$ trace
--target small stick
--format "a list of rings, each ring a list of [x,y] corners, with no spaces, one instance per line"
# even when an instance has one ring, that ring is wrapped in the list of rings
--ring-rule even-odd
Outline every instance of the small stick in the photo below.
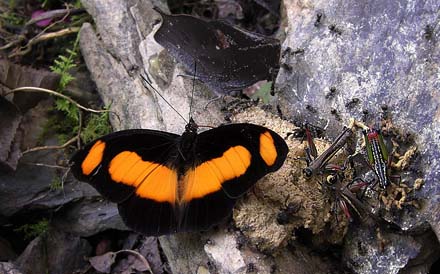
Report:
[[[43,34],[35,37],[30,40],[29,41],[24,47],[24,49],[13,53],[8,56],[10,58],[27,54],[31,49],[31,46],[40,42],[44,41],[49,40],[70,34],[79,32],[80,28],[78,27],[68,27],[70,28],[66,28],[59,31]]]
[[[88,108],[81,105],[69,97],[60,93],[48,89],[35,87],[21,87],[12,90],[4,94],[4,96],[6,96],[15,92],[23,91],[26,92],[43,92],[60,97],[67,100],[78,107],[78,108],[94,113],[100,113],[109,112],[109,110],[97,110]]]
[[[39,151],[43,150],[58,149],[63,149],[65,148],[76,141],[78,137],[79,136],[75,136],[64,144],[59,146],[44,146],[36,147],[26,150],[22,152],[23,155],[28,153],[31,152]]]
[[[23,164],[38,166],[46,167],[48,168],[65,169],[70,169],[70,167],[61,166],[57,165],[53,165],[41,163],[25,162]]]

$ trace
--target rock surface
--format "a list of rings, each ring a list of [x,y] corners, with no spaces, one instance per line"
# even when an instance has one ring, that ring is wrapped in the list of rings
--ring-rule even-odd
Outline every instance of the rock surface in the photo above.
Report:
[[[368,124],[378,123],[385,106],[394,126],[404,132],[413,135],[419,156],[413,170],[402,172],[402,179],[412,187],[415,172],[425,180],[424,186],[413,195],[423,204],[420,210],[409,207],[395,216],[388,217],[405,231],[426,231],[428,222],[439,240],[440,218],[438,177],[440,128],[438,116],[439,106],[439,71],[440,51],[438,33],[440,3],[425,1],[345,1],[306,1],[284,0],[286,15],[286,39],[283,45],[283,49],[291,48],[291,52],[284,55],[284,65],[277,79],[279,96],[283,99],[282,109],[285,116],[295,120],[306,120],[315,125],[326,127],[328,132],[334,135],[349,117],[364,118]],[[369,267],[363,268],[371,262],[379,259],[377,248],[372,244],[368,247],[375,250],[376,255],[366,256],[362,262],[350,265],[351,269],[358,273],[395,273],[405,266],[405,262],[417,255],[419,249],[411,244],[399,246],[397,242],[390,245],[395,252],[387,260],[401,263],[378,266],[372,262]],[[364,236],[358,234],[353,241],[368,242]],[[359,260],[355,251],[347,260]],[[298,53],[298,49],[304,50]]]
[[[36,238],[28,245],[26,249],[15,262],[16,266],[24,273],[45,273],[50,269],[50,273],[59,274],[70,273],[79,269],[83,269],[87,264],[85,257],[89,255],[91,251],[91,245],[84,239],[70,234],[55,230],[49,230],[47,234],[42,235]]]

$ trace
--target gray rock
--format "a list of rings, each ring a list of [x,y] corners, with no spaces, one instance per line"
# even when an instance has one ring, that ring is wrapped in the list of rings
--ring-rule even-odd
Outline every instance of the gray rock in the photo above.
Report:
[[[440,218],[438,177],[440,165],[439,159],[440,127],[438,116],[440,79],[438,75],[440,60],[440,52],[438,32],[440,2],[423,1],[315,1],[311,2],[286,0],[287,28],[286,39],[283,46],[284,50],[290,47],[293,51],[284,55],[284,67],[278,76],[277,82],[279,95],[286,104],[281,105],[283,113],[286,117],[296,120],[306,120],[315,125],[327,127],[327,132],[333,135],[340,130],[342,122],[332,114],[336,112],[343,122],[350,117],[361,118],[366,111],[370,114],[368,122],[373,123],[380,121],[381,105],[387,105],[389,114],[395,127],[413,135],[420,155],[418,169],[422,171],[425,184],[415,195],[424,206],[420,210],[410,209],[388,217],[405,231],[424,231],[428,222],[439,238]],[[375,250],[368,259],[370,267],[360,269],[350,265],[361,273],[395,273],[404,266],[409,259],[416,256],[420,248],[413,244],[401,245],[399,236],[389,245],[394,251],[383,265],[373,263],[381,258],[373,243],[367,248]],[[358,237],[358,242],[367,242],[366,234],[354,233],[350,237]],[[357,261],[355,251],[346,259]],[[293,54],[295,49],[303,49],[305,52]],[[406,172],[401,177],[414,178]]]
[[[117,210],[117,205],[98,197],[88,199],[83,199],[79,201],[71,203],[65,206],[55,214],[53,221],[53,226],[62,231],[85,237],[91,236],[100,232],[110,229],[129,230],[124,224]]]
[[[96,191],[91,186],[81,186],[76,182],[67,182],[62,189],[51,189],[51,184],[55,178],[63,175],[58,175],[55,169],[48,167],[43,167],[24,163],[38,163],[40,159],[44,159],[50,162],[52,152],[37,152],[24,156],[21,160],[24,164],[19,165],[14,175],[4,174],[0,174],[0,199],[2,202],[0,209],[0,214],[6,216],[11,216],[22,210],[33,210],[54,209],[76,199],[86,196],[96,195]]]
[[[0,127],[2,128],[2,132],[0,138],[0,171],[9,170],[15,170],[19,158],[20,152],[18,144],[20,143],[22,136],[18,131],[20,122],[22,118],[22,116],[18,109],[15,105],[5,98],[1,97],[0,100],[0,112],[2,119],[0,122]]]
[[[202,267],[209,269],[209,259],[203,250],[204,241],[203,242],[199,233],[179,233],[181,234],[168,235],[159,237],[159,241],[165,256],[166,256],[171,273],[197,273],[198,269]]]
[[[9,274],[22,274],[22,273],[13,263],[5,262],[0,262],[0,273]]]
[[[33,273],[45,273],[64,274],[71,273],[80,269],[84,268],[87,264],[85,257],[90,255],[91,251],[91,247],[87,241],[77,236],[55,230],[50,230],[45,234],[41,235],[31,241],[24,251],[15,262],[15,264],[24,274]]]
[[[345,241],[344,249],[346,258],[345,259],[349,267],[356,273],[398,273],[401,269],[405,267],[410,259],[414,259],[419,253],[421,245],[410,236],[405,236],[389,233],[383,231],[377,232],[369,227],[359,227],[351,233],[347,234]]]
[[[245,273],[247,269],[246,263],[242,253],[238,248],[237,238],[230,234],[218,233],[211,238],[209,243],[205,244],[204,248],[206,252],[209,257],[216,265],[220,266],[222,271],[219,273]]]

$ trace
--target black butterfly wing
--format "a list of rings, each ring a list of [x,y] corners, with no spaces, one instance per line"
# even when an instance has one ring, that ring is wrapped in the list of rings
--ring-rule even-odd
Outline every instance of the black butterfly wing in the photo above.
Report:
[[[75,154],[71,161],[73,174],[80,180],[88,182],[96,188],[105,198],[117,203],[120,214],[128,227],[146,235],[160,235],[184,231],[205,230],[220,222],[229,215],[237,199],[242,195],[263,176],[280,168],[286,157],[288,149],[284,141],[278,134],[264,127],[248,124],[234,124],[205,131],[197,136],[194,149],[189,156],[194,162],[176,160],[182,156],[178,150],[181,136],[164,132],[148,130],[130,130],[113,133],[93,141]],[[182,174],[178,175],[178,170],[187,170]]]
[[[250,124],[232,124],[203,132],[198,136],[196,144],[196,156],[197,162],[194,168],[187,171],[187,180],[184,198],[185,204],[185,214],[181,226],[186,230],[193,230],[197,228],[207,229],[213,225],[220,222],[229,215],[237,199],[245,193],[260,179],[267,174],[278,170],[282,165],[288,153],[288,147],[284,140],[276,133],[264,127]]]
[[[177,218],[174,208],[177,183],[177,172],[170,166],[177,155],[176,144],[181,136],[165,132],[151,130],[137,129],[116,132],[102,137],[88,144],[71,158],[73,175],[78,179],[89,183],[97,189],[100,194],[111,201],[117,203],[120,214],[127,226],[138,232],[150,235],[162,234],[172,232],[177,226]]]
[[[188,70],[193,70],[195,61],[197,65],[197,76],[211,88],[218,93],[230,93],[247,87],[261,80],[273,80],[279,68],[280,50],[280,42],[276,39],[245,31],[219,21],[208,21],[187,15],[168,15],[156,9],[163,16],[162,24],[154,36],[155,40],[170,52],[172,56],[185,65]]]

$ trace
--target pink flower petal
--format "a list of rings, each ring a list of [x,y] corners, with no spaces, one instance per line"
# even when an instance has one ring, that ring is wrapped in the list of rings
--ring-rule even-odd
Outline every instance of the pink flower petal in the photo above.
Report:
[[[38,21],[35,24],[40,27],[45,27],[49,25],[52,21],[52,19],[50,18],[48,19],[46,19]],[[33,12],[31,18],[33,19],[38,17],[47,12],[43,10],[37,10]]]

